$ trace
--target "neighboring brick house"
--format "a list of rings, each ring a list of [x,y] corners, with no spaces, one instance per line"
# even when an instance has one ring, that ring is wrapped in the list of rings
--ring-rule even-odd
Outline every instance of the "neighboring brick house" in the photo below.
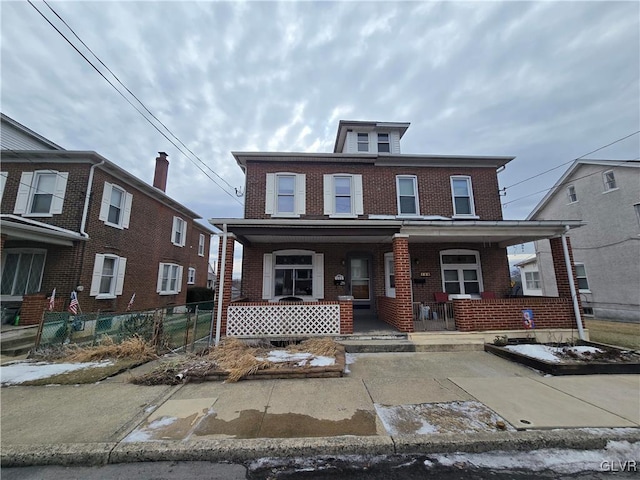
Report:
[[[243,244],[242,294],[249,303],[229,305],[228,279],[224,282],[219,318],[223,333],[252,336],[267,331],[274,333],[351,333],[354,325],[376,317],[404,332],[413,332],[416,306],[430,306],[425,319],[434,321],[437,304],[453,301],[455,324],[442,324],[444,328],[468,331],[522,327],[521,309],[533,307],[542,327],[570,327],[575,324],[570,298],[554,299],[546,304],[506,299],[510,291],[510,278],[506,247],[552,236],[560,266],[563,252],[560,240],[566,226],[577,227],[581,222],[550,221],[546,222],[504,221],[502,215],[497,174],[514,157],[419,155],[400,153],[400,142],[410,123],[340,121],[333,153],[232,153],[246,176],[245,219],[209,219],[228,239],[220,243],[219,257],[231,264],[235,239]],[[331,327],[317,325],[317,312],[304,319],[304,308],[338,304],[342,312],[354,310],[339,322],[327,312]],[[265,325],[264,311],[279,311],[273,303],[285,300],[304,301],[303,305],[289,306],[301,328],[294,327],[277,312],[270,317],[273,325]],[[220,262],[220,271],[230,279],[230,269]]]
[[[587,224],[571,236],[578,279],[578,288],[585,314],[605,319],[640,322],[640,161],[587,160],[581,159],[574,162],[533,210],[527,219],[534,220],[551,220],[561,218],[579,218]],[[555,276],[548,240],[539,240],[535,246],[542,295],[557,295]]]
[[[153,187],[94,152],[72,151],[65,150],[2,114],[2,164],[1,207],[2,273],[1,296],[3,306],[22,304],[21,324],[38,323],[52,290],[56,289],[56,310],[67,309],[71,292],[76,290],[82,312],[123,312],[135,292],[134,310],[186,303],[186,289],[191,286],[206,286],[211,230],[195,221],[201,217],[164,194],[169,163],[164,152],[157,157]]]

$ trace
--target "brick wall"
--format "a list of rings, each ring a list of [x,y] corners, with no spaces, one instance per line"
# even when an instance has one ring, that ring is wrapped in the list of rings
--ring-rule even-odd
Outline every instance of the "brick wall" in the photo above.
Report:
[[[399,235],[395,235],[393,239],[395,286],[395,325],[401,332],[413,332],[412,296],[411,269],[410,265],[408,236]]]
[[[337,303],[339,303],[340,309],[340,333],[344,335],[353,333],[353,305],[352,301],[348,300],[341,300]]]
[[[529,309],[533,310],[535,328],[577,328],[575,321],[571,300],[566,298],[536,297],[524,297],[522,298],[475,300],[453,300],[453,306],[456,329],[463,332],[493,330],[499,329],[512,330],[524,328],[522,310]]]
[[[286,172],[306,174],[306,214],[301,218],[316,219],[328,218],[324,215],[323,198],[323,175],[339,173],[354,174],[362,174],[363,185],[364,219],[369,214],[397,215],[398,211],[396,189],[396,175],[416,175],[418,179],[418,192],[421,215],[439,215],[449,217],[453,216],[453,205],[449,178],[453,175],[471,175],[476,213],[482,220],[502,220],[502,214],[496,173],[494,168],[412,167],[387,167],[375,166],[368,163],[354,163],[350,158],[348,164],[333,163],[273,162],[247,162],[245,206],[245,218],[259,219],[270,218],[265,212],[265,185],[267,173]]]
[[[20,320],[19,325],[39,325],[44,311],[48,310],[49,300],[45,294],[33,294],[24,296],[20,312]],[[54,307],[53,311],[57,312],[64,311],[66,306],[66,301],[64,297],[60,297],[57,292],[54,302]]]

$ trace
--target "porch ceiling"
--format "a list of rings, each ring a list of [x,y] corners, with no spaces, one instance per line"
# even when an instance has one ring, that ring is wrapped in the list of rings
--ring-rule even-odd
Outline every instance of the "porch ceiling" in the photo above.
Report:
[[[323,220],[277,219],[262,220],[240,219],[210,219],[210,223],[222,231],[225,225],[228,232],[236,235],[238,241],[245,244],[264,243],[391,243],[394,235],[398,233],[408,235],[410,243],[469,243],[496,244],[502,247],[558,236],[565,232],[565,226],[577,228],[585,224],[580,221],[507,221],[422,220],[361,220],[355,219]]]

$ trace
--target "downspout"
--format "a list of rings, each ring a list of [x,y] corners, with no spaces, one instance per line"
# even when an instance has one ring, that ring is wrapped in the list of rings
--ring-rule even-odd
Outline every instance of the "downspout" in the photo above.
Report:
[[[218,301],[217,310],[216,329],[215,346],[218,346],[220,340],[221,330],[221,324],[223,307],[224,289],[224,282],[226,266],[227,229],[227,225],[226,222],[223,226],[223,232],[220,240],[223,241],[222,250],[222,259],[219,259],[220,284],[217,286],[218,294]],[[211,344],[211,339],[212,333],[211,331],[209,344]]]
[[[105,159],[100,162],[91,166],[87,186],[80,229],[80,235],[88,239],[89,235],[85,230],[87,221],[89,204],[92,191],[92,185],[95,169],[100,166],[105,164]],[[83,242],[79,268],[78,271],[78,275],[75,284],[76,286],[80,284],[82,276],[84,264],[84,258],[86,246],[86,242]]]
[[[569,225],[565,225],[565,232],[561,235],[563,250],[568,277],[574,313],[576,320],[580,340],[586,340],[581,319],[581,314],[576,291],[573,274],[573,269],[570,258],[566,239],[566,235],[570,229]]]

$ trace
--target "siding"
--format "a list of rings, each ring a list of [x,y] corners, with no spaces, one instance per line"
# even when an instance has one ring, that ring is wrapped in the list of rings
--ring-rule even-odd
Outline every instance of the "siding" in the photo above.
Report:
[[[34,138],[31,136],[19,130],[12,125],[3,122],[0,138],[0,148],[8,150],[54,150],[51,146]]]

